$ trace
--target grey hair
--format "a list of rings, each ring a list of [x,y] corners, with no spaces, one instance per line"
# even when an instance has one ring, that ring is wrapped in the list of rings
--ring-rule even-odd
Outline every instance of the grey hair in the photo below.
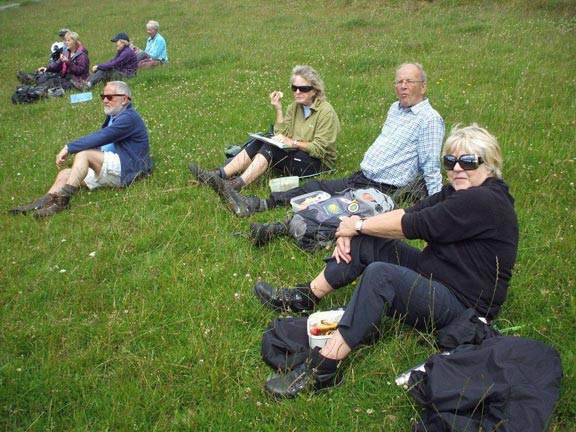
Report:
[[[146,28],[152,28],[157,31],[159,30],[159,23],[157,21],[151,20],[147,23]]]
[[[299,76],[309,82],[316,92],[315,98],[322,101],[326,99],[324,87],[324,83],[315,69],[310,66],[304,65],[298,65],[293,68],[291,77],[290,81],[292,85],[295,76]]]
[[[127,96],[131,99],[132,93],[131,95],[131,90],[127,84],[123,81],[110,81],[106,84],[110,85],[114,85],[116,87],[119,94],[123,94]]]
[[[427,75],[423,68],[421,64],[417,63],[404,63],[399,66],[398,66],[396,70],[396,75],[402,67],[409,65],[412,65],[416,67],[419,71],[420,75],[420,80],[423,82],[419,85],[422,86],[422,84],[427,82]]]

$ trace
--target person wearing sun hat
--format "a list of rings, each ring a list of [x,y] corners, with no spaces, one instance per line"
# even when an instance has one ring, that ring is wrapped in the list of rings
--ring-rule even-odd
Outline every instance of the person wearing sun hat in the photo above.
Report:
[[[85,84],[83,83],[79,86],[83,90],[89,89],[101,81],[119,80],[128,78],[136,75],[137,69],[137,59],[136,54],[130,46],[130,42],[129,35],[124,32],[120,32],[110,40],[115,43],[117,52],[114,58],[104,63],[97,64],[92,68],[93,72],[88,78]]]

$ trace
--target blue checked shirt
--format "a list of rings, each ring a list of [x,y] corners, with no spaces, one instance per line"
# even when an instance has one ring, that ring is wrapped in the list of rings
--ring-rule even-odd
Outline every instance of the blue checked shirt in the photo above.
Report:
[[[397,102],[393,103],[389,110],[381,133],[366,152],[360,166],[365,176],[373,181],[399,187],[403,187],[421,175],[424,179],[429,195],[439,192],[442,186],[442,177],[440,169],[440,154],[445,131],[444,121],[437,111],[433,109],[428,100],[425,100],[409,108],[404,108]]]

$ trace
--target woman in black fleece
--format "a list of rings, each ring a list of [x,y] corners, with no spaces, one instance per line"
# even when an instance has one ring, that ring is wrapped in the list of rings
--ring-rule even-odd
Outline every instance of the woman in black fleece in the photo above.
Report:
[[[308,362],[289,373],[271,378],[266,385],[268,391],[278,396],[292,397],[306,390],[316,391],[336,385],[341,381],[337,374],[337,364],[353,350],[371,330],[379,326],[383,315],[400,318],[406,323],[421,329],[441,329],[468,308],[474,308],[479,316],[490,320],[496,317],[505,299],[517,252],[519,236],[513,198],[502,178],[502,157],[497,140],[484,129],[474,124],[467,127],[456,127],[446,141],[443,151],[443,161],[449,182],[441,191],[405,209],[399,209],[363,220],[354,217],[343,220],[337,232],[337,246],[325,269],[310,283],[294,289],[275,288],[263,282],[255,287],[255,293],[263,303],[276,308],[313,308],[321,297],[334,290],[347,285],[363,274],[336,332],[321,350],[317,348],[312,351]],[[421,239],[428,243],[422,251],[406,243],[400,239]]]

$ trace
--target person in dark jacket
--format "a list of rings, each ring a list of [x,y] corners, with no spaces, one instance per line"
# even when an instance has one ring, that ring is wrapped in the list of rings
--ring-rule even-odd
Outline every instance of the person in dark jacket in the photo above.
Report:
[[[21,82],[30,85],[43,85],[47,88],[55,88],[60,87],[65,90],[70,90],[88,78],[90,69],[90,62],[87,49],[81,43],[78,33],[68,30],[64,37],[64,44],[66,49],[62,51],[56,59],[51,61],[46,65],[38,68],[35,74],[26,73],[21,70],[17,76]]]
[[[127,187],[139,178],[151,174],[153,165],[150,155],[149,137],[145,123],[131,103],[131,90],[124,81],[110,81],[105,87],[101,95],[106,116],[102,129],[67,143],[56,156],[56,164],[59,169],[63,167],[71,154],[75,154],[71,168],[61,170],[52,186],[44,196],[27,205],[16,207],[8,212],[14,214],[24,214],[34,211],[35,217],[40,218],[52,215],[70,207],[70,198],[83,186],[91,190],[101,187]]]
[[[137,74],[137,56],[131,46],[128,34],[122,32],[113,37],[110,41],[114,42],[117,50],[116,56],[107,62],[95,65],[92,69],[94,73],[89,76],[85,84],[81,89],[89,89],[101,81],[108,81],[128,78]]]
[[[338,365],[371,331],[378,328],[383,316],[400,318],[406,323],[420,329],[440,329],[449,324],[468,308],[474,308],[478,315],[490,320],[496,317],[505,299],[517,253],[519,237],[518,221],[508,186],[502,179],[502,158],[497,140],[484,129],[474,125],[454,129],[444,145],[443,160],[449,182],[439,192],[405,209],[399,209],[362,220],[357,217],[343,219],[336,233],[337,243],[332,257],[316,279],[295,289],[276,288],[264,282],[257,283],[254,289],[256,295],[265,305],[278,309],[306,310],[314,308],[321,297],[362,277],[335,332],[322,349],[315,348],[302,366],[287,374],[274,377],[267,381],[266,389],[276,396],[291,397],[308,390],[316,391],[336,385],[340,382]],[[400,240],[400,239],[419,239],[428,242],[423,251]]]

